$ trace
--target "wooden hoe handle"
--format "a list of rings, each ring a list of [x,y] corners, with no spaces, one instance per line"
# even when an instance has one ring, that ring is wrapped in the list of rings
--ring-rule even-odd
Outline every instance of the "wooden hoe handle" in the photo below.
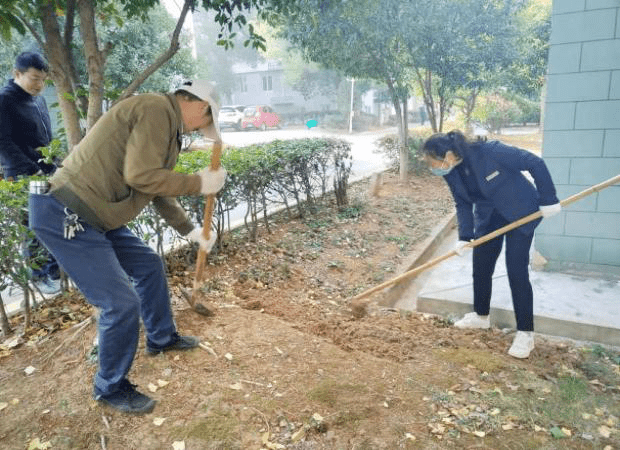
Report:
[[[455,250],[436,258],[412,269],[394,278],[367,290],[353,297],[350,301],[358,301],[372,294],[389,286],[393,285],[418,274],[457,254]],[[541,211],[539,210],[535,212],[468,243],[464,248],[473,248],[482,244],[513,229],[530,222],[542,216]],[[619,174],[599,184],[593,186],[561,201],[560,204],[564,207],[585,197],[615,184],[620,183],[620,174]]]
[[[209,194],[206,199],[206,202],[204,210],[203,229],[203,237],[208,240],[210,238],[212,217],[215,205],[215,194]],[[197,257],[196,268],[196,272],[194,284],[194,294],[197,290],[197,284],[202,281],[204,269],[205,268],[207,253],[201,248],[199,248]],[[214,141],[211,159],[211,169],[215,170],[219,168],[221,163],[222,141]]]

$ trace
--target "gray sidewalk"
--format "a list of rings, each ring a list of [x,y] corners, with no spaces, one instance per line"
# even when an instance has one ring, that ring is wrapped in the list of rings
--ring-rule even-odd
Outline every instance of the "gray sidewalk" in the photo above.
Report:
[[[530,276],[534,292],[535,331],[542,334],[598,343],[620,347],[620,278],[614,275],[583,273],[562,273],[531,269]],[[454,256],[437,265],[388,295],[390,305],[397,308],[437,314],[451,318],[460,318],[464,313],[472,311],[472,279],[471,252],[463,257]],[[514,312],[506,272],[504,254],[502,251],[495,270],[491,306],[491,323],[501,328],[515,328]],[[428,251],[425,259],[429,260],[450,252],[457,238],[456,228],[453,220],[442,223],[427,243]],[[424,263],[418,258],[405,271]]]

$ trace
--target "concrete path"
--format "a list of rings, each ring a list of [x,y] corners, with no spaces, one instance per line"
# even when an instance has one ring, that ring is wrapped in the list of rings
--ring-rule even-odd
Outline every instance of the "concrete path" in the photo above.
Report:
[[[599,343],[614,346],[620,346],[620,277],[604,274],[547,272],[543,270],[530,270],[530,277],[534,292],[535,332],[543,334]],[[472,268],[471,253],[463,257],[456,256],[448,259],[408,283],[406,287],[401,287],[398,295],[392,295],[391,307],[432,313],[455,319],[472,310]],[[515,328],[514,311],[506,272],[504,251],[501,253],[495,270],[491,306],[491,323],[501,328]],[[443,255],[451,251],[458,237],[453,219],[445,222],[435,234],[444,233],[442,237],[431,239],[428,244],[429,250],[427,260]],[[416,266],[425,261],[415,261],[412,265]]]

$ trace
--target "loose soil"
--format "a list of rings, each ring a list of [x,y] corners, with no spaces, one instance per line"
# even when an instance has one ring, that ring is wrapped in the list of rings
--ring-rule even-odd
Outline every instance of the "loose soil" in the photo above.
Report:
[[[168,256],[169,281],[179,331],[202,338],[203,347],[193,350],[150,357],[145,354],[143,337],[129,378],[158,402],[152,415],[128,416],[99,405],[92,399],[92,378],[97,367],[91,352],[96,330],[91,309],[74,290],[35,310],[33,326],[20,336],[22,345],[0,345],[0,448],[7,449],[381,449],[432,449],[473,448],[498,449],[620,449],[620,354],[599,346],[583,348],[570,342],[551,341],[538,335],[536,348],[528,360],[518,360],[506,355],[514,334],[497,330],[458,330],[444,318],[381,306],[382,292],[374,295],[366,316],[354,318],[349,307],[349,298],[399,274],[437,224],[454,210],[447,186],[439,177],[417,177],[400,184],[395,173],[386,173],[377,197],[370,195],[368,180],[350,186],[348,208],[339,211],[331,199],[324,199],[313,216],[290,219],[285,212],[270,222],[269,231],[261,224],[256,242],[249,241],[243,229],[227,233],[221,250],[209,256],[208,274],[199,299],[215,313],[210,318],[191,311],[179,288],[192,288],[195,252],[185,247]],[[12,323],[18,330],[24,317],[16,317]]]

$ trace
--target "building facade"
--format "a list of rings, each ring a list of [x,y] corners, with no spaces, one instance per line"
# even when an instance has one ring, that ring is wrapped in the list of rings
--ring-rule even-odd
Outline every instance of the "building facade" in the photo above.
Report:
[[[551,40],[545,108],[543,146],[543,156],[555,181],[559,198],[563,199],[620,174],[620,0],[555,0],[553,4]],[[549,261],[548,268],[560,270],[573,267],[620,274],[620,185],[616,185],[578,201],[569,206],[559,215],[543,221],[537,231],[535,248]]]
[[[308,99],[304,98],[303,94],[288,84],[285,78],[284,68],[279,60],[270,60],[259,62],[253,65],[245,63],[235,63],[232,68],[235,79],[236,88],[232,95],[232,104],[257,105],[263,104],[271,106],[277,113],[286,116],[297,116],[302,117],[307,114],[320,112],[322,114],[337,110],[338,107],[335,96],[316,95]]]

